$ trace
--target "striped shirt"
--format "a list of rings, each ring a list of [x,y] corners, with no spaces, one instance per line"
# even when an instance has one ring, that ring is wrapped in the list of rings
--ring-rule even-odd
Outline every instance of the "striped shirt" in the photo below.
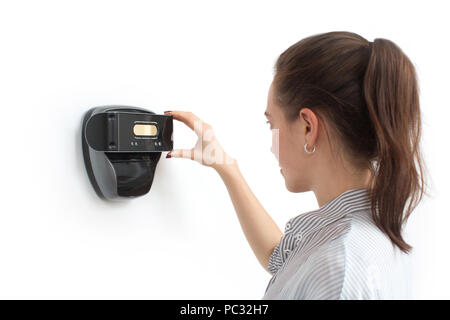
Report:
[[[344,192],[317,210],[304,213],[292,218],[286,223],[285,232],[270,256],[268,268],[272,275],[262,299],[410,299],[410,256],[394,246],[388,237],[374,223],[371,215],[369,194],[367,189],[352,189]]]

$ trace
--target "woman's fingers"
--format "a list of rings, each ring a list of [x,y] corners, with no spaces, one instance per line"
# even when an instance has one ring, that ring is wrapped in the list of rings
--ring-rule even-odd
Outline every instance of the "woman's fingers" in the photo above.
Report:
[[[171,158],[182,158],[194,160],[194,149],[175,149],[171,151],[170,151],[166,157]]]
[[[202,165],[213,166],[218,161],[222,161],[221,156],[225,153],[216,139],[213,129],[211,125],[201,120],[201,119],[191,112],[179,111],[165,111],[165,115],[172,115],[173,118],[184,123],[197,134],[198,140],[194,148],[190,149],[177,149],[173,150],[167,154],[166,158],[184,158],[194,160],[202,164]]]
[[[184,123],[199,136],[202,134],[204,122],[201,119],[191,112],[179,111],[165,111],[164,113],[168,115],[172,115],[174,119],[180,121]]]

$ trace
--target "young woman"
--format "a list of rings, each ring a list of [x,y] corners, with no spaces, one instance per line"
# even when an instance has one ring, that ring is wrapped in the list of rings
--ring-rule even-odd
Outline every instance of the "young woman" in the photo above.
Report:
[[[408,254],[412,248],[402,237],[402,227],[421,199],[424,192],[423,165],[419,147],[421,128],[417,78],[413,64],[396,44],[386,39],[378,38],[371,42],[352,32],[329,32],[308,37],[294,44],[281,54],[275,63],[275,74],[269,90],[266,114],[273,133],[272,151],[278,160],[287,189],[291,192],[313,191],[319,204],[319,209],[293,217],[286,223],[284,234],[257,200],[241,174],[236,159],[230,158],[215,137],[211,126],[190,112],[176,111],[166,112],[194,130],[199,138],[195,147],[189,150],[175,149],[166,156],[192,159],[215,169],[224,181],[247,240],[262,266],[273,275],[262,299],[398,299],[409,298]]]

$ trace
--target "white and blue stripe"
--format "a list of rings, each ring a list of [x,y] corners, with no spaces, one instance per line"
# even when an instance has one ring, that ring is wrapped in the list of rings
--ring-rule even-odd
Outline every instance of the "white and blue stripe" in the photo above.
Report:
[[[268,269],[273,274],[262,299],[410,299],[410,275],[409,256],[393,246],[390,240],[374,223],[371,217],[371,207],[368,189],[352,189],[344,192],[320,208],[294,217],[286,223],[285,232],[280,242],[274,249],[270,257]]]

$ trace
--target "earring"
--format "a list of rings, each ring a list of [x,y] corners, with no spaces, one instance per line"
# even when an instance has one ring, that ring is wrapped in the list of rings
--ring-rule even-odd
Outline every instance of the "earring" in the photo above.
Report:
[[[308,151],[307,148],[307,143],[305,143],[304,148],[304,149],[307,154],[311,154],[315,152],[315,146],[314,146],[312,151]]]

